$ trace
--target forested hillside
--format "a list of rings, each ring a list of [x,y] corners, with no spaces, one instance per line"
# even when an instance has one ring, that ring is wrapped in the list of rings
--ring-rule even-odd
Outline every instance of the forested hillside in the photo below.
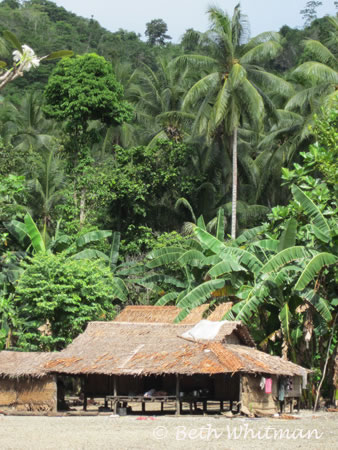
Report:
[[[325,393],[332,396],[333,360],[337,345],[337,175],[337,71],[338,17],[324,17],[310,21],[302,30],[283,26],[279,32],[267,31],[257,36],[249,36],[246,19],[238,5],[233,12],[209,8],[210,28],[205,34],[189,27],[178,44],[171,44],[164,21],[156,18],[145,25],[147,41],[129,29],[110,32],[93,19],[81,18],[48,0],[3,0],[0,4],[0,172],[0,348],[51,350],[63,348],[92,320],[109,320],[126,304],[176,304],[182,308],[181,319],[195,306],[230,301],[235,305],[225,318],[242,320],[249,325],[259,347],[315,369],[313,383],[320,381],[327,353],[329,360]],[[44,57],[60,50],[71,50],[74,55],[53,60]]]

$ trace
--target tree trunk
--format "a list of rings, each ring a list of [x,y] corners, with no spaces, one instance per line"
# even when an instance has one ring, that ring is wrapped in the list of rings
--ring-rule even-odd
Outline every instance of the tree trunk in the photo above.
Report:
[[[81,191],[80,204],[80,225],[83,225],[85,221],[85,216],[86,216],[85,212],[86,200],[86,188],[83,188]]]
[[[231,231],[231,235],[232,239],[236,239],[236,233],[237,211],[237,138],[238,128],[236,127],[233,132],[232,149],[232,206],[232,210]]]
[[[317,392],[314,406],[313,411],[315,412],[317,409],[321,388],[326,375],[326,372],[329,359],[330,355],[330,348],[333,338],[335,331],[335,327],[338,314],[336,314],[332,327],[332,331],[328,344],[326,357],[321,380],[319,384]]]

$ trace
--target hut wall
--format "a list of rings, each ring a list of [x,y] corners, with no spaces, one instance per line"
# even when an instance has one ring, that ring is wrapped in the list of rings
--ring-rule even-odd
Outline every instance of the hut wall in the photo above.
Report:
[[[260,387],[261,376],[246,375],[242,375],[242,390],[241,397],[242,405],[249,409],[249,411],[255,412],[263,414],[274,414],[278,412],[278,408],[279,406],[277,396],[278,385],[278,381],[277,376],[272,376],[272,394],[266,394],[264,388],[263,391]]]
[[[57,405],[57,390],[55,378],[54,376],[46,376],[39,378],[28,377],[10,378],[0,378],[0,407],[14,409],[20,411],[56,411]]]
[[[238,336],[233,332],[228,336],[226,336],[224,340],[226,344],[240,345],[241,343],[241,342]]]
[[[294,376],[293,378],[292,376],[292,389],[288,391],[285,393],[285,397],[300,397],[302,393],[302,377],[298,376]]]

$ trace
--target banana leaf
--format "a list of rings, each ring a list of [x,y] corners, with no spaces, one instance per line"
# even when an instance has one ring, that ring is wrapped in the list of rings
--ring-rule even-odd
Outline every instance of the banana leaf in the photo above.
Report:
[[[294,288],[296,290],[303,290],[315,277],[322,269],[323,267],[331,265],[337,263],[337,257],[331,253],[323,252],[314,256],[309,262],[300,276]]]
[[[112,235],[112,231],[106,230],[99,230],[95,231],[87,232],[76,240],[76,245],[77,247],[81,247],[90,243],[97,241],[99,241]]]
[[[292,218],[287,221],[286,226],[280,238],[278,250],[279,252],[287,248],[295,246],[296,241],[297,227],[298,224],[296,219]]]
[[[295,198],[300,204],[306,212],[311,218],[314,226],[320,231],[321,240],[327,243],[330,239],[330,228],[326,220],[323,215],[319,209],[309,197],[297,186],[293,185],[291,188],[293,194]]]
[[[223,287],[225,283],[224,280],[211,280],[201,284],[192,290],[180,300],[177,306],[181,308],[191,310],[196,307],[201,305],[210,297],[212,292]],[[178,321],[182,320],[180,315],[175,320],[175,322],[180,322]]]
[[[276,255],[271,258],[261,269],[261,273],[268,273],[273,271],[277,271],[287,264],[293,261],[305,258],[307,257],[306,252],[304,247],[299,246],[295,246],[286,249],[280,252]]]
[[[27,213],[24,218],[24,222],[26,227],[27,233],[30,238],[31,242],[33,248],[36,253],[45,252],[46,250],[44,242],[41,234],[32,218],[29,213]]]

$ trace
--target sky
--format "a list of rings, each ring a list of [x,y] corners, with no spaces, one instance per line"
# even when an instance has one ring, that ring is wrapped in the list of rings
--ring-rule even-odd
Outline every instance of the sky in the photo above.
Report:
[[[208,20],[206,12],[209,5],[215,5],[220,7],[231,15],[234,7],[240,0],[132,0],[53,0],[56,4],[78,15],[88,18],[92,16],[105,28],[113,32],[121,28],[139,33],[144,37],[147,22],[160,18],[164,20],[168,26],[168,34],[173,38],[173,42],[179,42],[186,29],[191,28],[203,32],[208,29]],[[241,12],[248,15],[252,37],[264,31],[277,31],[285,24],[293,28],[302,26],[304,22],[299,11],[305,7],[307,0],[241,0]],[[318,18],[327,14],[334,15],[335,11],[334,0],[322,0],[323,5],[317,9]]]

